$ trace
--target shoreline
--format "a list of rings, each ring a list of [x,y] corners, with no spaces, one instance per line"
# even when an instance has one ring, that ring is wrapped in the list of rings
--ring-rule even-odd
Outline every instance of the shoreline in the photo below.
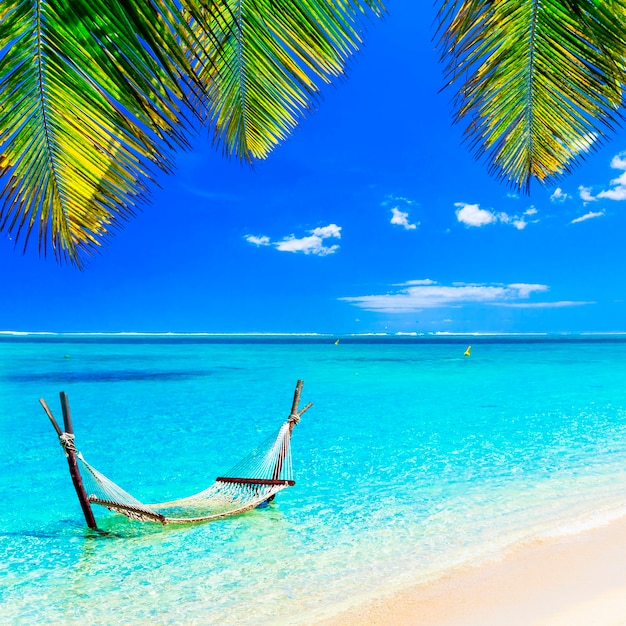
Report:
[[[500,559],[457,569],[430,583],[417,585],[391,595],[365,602],[317,622],[324,626],[479,626],[609,626],[626,625],[626,516],[606,525],[559,537],[537,539],[511,548]]]

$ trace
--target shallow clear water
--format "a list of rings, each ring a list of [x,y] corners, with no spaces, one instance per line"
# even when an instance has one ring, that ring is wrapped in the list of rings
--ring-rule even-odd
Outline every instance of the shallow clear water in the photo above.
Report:
[[[472,356],[464,357],[465,339],[345,338],[336,346],[333,338],[4,338],[0,345],[0,623],[250,624],[310,623],[350,601],[431,578],[456,565],[496,555],[512,543],[601,524],[626,512],[626,343],[625,339],[473,338]],[[37,399],[44,397],[60,420],[58,391],[68,392],[78,446],[90,463],[143,501],[164,500],[200,491],[274,431],[288,414],[297,378],[305,379],[302,402],[315,402],[295,430],[292,449],[296,486],[280,493],[272,505],[234,518],[186,528],[135,523],[96,507],[98,522],[109,534],[99,535],[87,530],[69,478],[63,451]]]

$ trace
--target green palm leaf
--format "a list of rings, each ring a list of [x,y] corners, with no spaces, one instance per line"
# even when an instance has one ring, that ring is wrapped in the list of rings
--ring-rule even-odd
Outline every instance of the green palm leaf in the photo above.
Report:
[[[492,172],[515,186],[527,189],[533,176],[543,182],[568,171],[611,131],[619,118],[625,74],[623,61],[626,50],[626,1],[619,0],[444,0],[440,10],[443,58],[447,60],[449,84],[457,84],[456,119],[466,122],[466,136],[478,157],[485,157]]]
[[[216,17],[209,24],[210,32],[218,43],[212,49],[210,63],[199,70],[199,77],[206,87],[209,115],[217,142],[223,144],[225,152],[247,159],[265,158],[274,147],[289,134],[303,114],[311,110],[320,90],[319,82],[327,82],[343,73],[346,60],[361,43],[361,21],[369,13],[380,14],[384,8],[378,0],[334,0],[222,0],[214,3]],[[205,42],[207,32],[198,32],[198,38]]]
[[[226,151],[246,159],[265,156],[278,141],[284,138],[318,91],[313,78],[340,74],[346,58],[360,42],[358,23],[365,12],[380,11],[379,0],[255,0],[2,0],[0,7],[0,189],[0,227],[26,246],[34,233],[43,255],[50,245],[57,259],[81,264],[144,199],[157,170],[170,170],[172,149],[186,145],[187,117],[207,115]]]
[[[0,210],[0,226],[26,245],[32,232],[36,232],[42,253],[50,242],[56,257],[80,264],[80,258],[97,247],[119,218],[128,217],[146,191],[145,181],[155,167],[168,170],[170,164],[163,147],[183,143],[181,109],[186,79],[179,68],[187,63],[177,41],[178,32],[165,24],[166,2],[142,3],[101,0],[80,2],[60,1],[4,0],[0,24],[0,147],[4,202]]]

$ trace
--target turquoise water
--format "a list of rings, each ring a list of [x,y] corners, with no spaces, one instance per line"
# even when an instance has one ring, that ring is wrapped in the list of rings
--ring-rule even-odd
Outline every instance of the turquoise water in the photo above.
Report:
[[[329,337],[220,338],[3,337],[0,348],[0,624],[309,624],[352,603],[433,578],[458,565],[495,556],[515,543],[596,526],[626,514],[626,342],[625,338],[472,338],[472,357],[464,357],[467,338],[342,338],[338,346]],[[292,449],[296,486],[281,492],[270,506],[230,519],[185,528],[136,523],[96,507],[96,516],[106,535],[87,531],[58,440],[37,400],[44,397],[60,421],[59,391],[68,392],[78,446],[90,463],[143,501],[166,500],[200,491],[274,431],[289,413],[295,382],[304,379],[302,400],[315,402],[294,431]]]

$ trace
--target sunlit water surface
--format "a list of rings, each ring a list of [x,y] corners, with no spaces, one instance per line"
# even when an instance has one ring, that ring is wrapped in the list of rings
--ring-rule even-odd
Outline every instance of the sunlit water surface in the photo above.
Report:
[[[431,579],[458,565],[497,556],[513,544],[541,536],[575,532],[626,515],[626,342],[623,338],[473,338],[472,357],[464,357],[467,339],[343,338],[337,346],[334,338],[80,338],[4,337],[0,347],[0,624],[309,624],[354,602]],[[43,396],[60,420],[59,391],[68,392],[78,447],[92,464],[142,501],[167,500],[200,491],[274,431],[290,411],[295,381],[304,378],[303,402],[315,402],[294,431],[292,451],[297,485],[282,492],[270,506],[234,518],[188,527],[137,523],[95,507],[102,534],[87,531],[58,440],[37,400]]]

